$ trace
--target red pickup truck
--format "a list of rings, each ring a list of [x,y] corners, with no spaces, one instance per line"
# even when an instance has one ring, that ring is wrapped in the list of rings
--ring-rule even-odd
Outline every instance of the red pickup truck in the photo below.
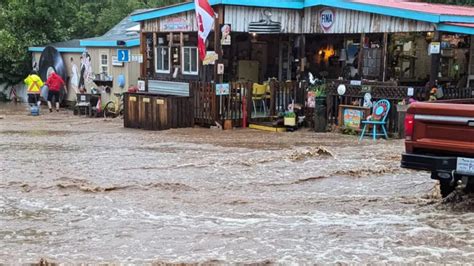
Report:
[[[408,109],[405,120],[405,146],[406,152],[402,154],[401,167],[419,170],[431,171],[431,178],[440,181],[441,196],[446,197],[457,188],[469,193],[474,191],[474,99],[467,99],[465,100],[457,100],[439,101],[431,103],[427,102],[422,102],[412,103]]]

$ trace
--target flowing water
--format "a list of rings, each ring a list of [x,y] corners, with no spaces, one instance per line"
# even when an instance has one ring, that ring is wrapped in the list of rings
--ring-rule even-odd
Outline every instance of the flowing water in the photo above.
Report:
[[[471,197],[458,204],[442,204],[436,184],[427,173],[413,172],[399,168],[400,154],[403,150],[403,142],[399,140],[357,143],[357,137],[331,133],[319,134],[305,130],[289,133],[270,133],[244,129],[225,131],[196,128],[151,132],[123,128],[121,119],[106,120],[77,117],[66,111],[33,117],[28,116],[24,106],[1,105],[0,113],[0,263],[28,263],[41,261],[68,263],[151,263],[155,262],[186,263],[334,263],[401,262],[467,263],[474,261],[474,210]]]

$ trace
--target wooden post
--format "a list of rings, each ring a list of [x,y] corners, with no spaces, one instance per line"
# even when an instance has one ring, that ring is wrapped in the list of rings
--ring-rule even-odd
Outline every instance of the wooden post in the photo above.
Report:
[[[365,33],[361,33],[360,42],[359,52],[358,59],[358,71],[360,78],[361,79],[362,79],[363,73],[362,68],[362,64],[364,47],[365,37]]]
[[[438,78],[439,68],[440,58],[440,54],[432,54],[431,57],[431,61],[430,80],[430,86],[433,86]],[[434,34],[432,41],[433,42],[439,42],[440,40],[440,33],[439,31],[435,31]]]
[[[143,56],[143,61],[140,68],[140,77],[142,78],[146,78],[147,75],[146,74],[147,63],[148,57],[147,59],[146,40],[146,36],[144,32],[144,22],[141,22],[140,41],[140,50]]]
[[[386,74],[387,60],[388,42],[388,34],[386,31],[383,35],[383,45],[382,62],[382,81],[385,82],[386,80]]]
[[[222,83],[223,81],[223,75],[219,75],[217,74],[218,64],[219,63],[223,62],[223,51],[221,43],[221,32],[220,27],[224,22],[224,12],[223,7],[224,6],[220,5],[216,7],[217,16],[218,16],[214,23],[214,50],[217,54],[219,59],[215,62],[214,67],[214,79],[216,83]]]

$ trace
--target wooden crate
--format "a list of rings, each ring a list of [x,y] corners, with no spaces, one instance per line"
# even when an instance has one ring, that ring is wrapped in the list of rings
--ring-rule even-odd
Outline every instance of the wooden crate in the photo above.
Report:
[[[147,130],[164,130],[172,128],[177,128],[192,127],[194,122],[193,109],[192,101],[191,97],[169,96],[156,95],[147,93],[131,93],[126,95],[124,102],[125,106],[124,127],[141,128]],[[136,99],[136,103],[130,100],[132,99]]]

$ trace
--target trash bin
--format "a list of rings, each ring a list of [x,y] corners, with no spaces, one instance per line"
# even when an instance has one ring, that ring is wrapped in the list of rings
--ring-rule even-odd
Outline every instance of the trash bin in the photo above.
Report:
[[[326,101],[326,97],[316,97],[315,100],[316,104],[314,112],[314,128],[315,132],[326,132],[327,128],[327,112]]]
[[[407,108],[408,110],[409,105],[396,105],[396,108],[398,116],[398,137],[402,139],[406,138],[405,137],[405,129],[404,122],[406,114]]]

